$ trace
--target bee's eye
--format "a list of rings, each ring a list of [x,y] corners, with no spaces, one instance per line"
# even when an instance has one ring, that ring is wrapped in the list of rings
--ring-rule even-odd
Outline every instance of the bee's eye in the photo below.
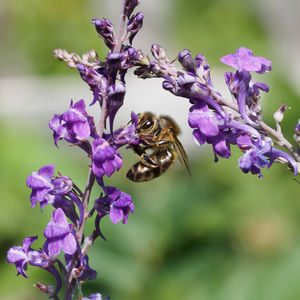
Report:
[[[149,129],[152,125],[153,127],[153,121],[148,120],[148,121],[143,124],[142,127],[143,130]]]

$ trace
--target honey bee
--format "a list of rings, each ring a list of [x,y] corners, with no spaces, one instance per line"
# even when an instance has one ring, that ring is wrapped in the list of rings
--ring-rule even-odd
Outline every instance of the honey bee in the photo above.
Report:
[[[133,165],[127,173],[126,176],[131,180],[137,182],[142,182],[151,180],[163,174],[175,161],[179,151],[181,161],[185,166],[190,175],[188,160],[186,153],[181,143],[176,136],[181,132],[178,126],[172,118],[168,116],[156,116],[150,112],[145,112],[139,115],[136,131],[141,141],[141,143],[137,145],[132,145],[134,152],[140,156],[140,161]],[[147,149],[153,150],[150,154],[145,153]]]

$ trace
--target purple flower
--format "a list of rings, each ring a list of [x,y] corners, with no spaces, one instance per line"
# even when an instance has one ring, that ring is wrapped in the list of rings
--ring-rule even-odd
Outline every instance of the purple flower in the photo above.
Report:
[[[270,90],[267,84],[260,82],[253,82],[250,73],[246,71],[236,71],[236,73],[234,74],[230,72],[225,73],[225,81],[231,92],[233,96],[236,100],[239,108],[239,111],[243,119],[249,124],[253,126],[257,125],[252,119],[256,120],[257,116],[260,112],[261,108],[258,102],[260,95],[260,90],[267,92]],[[249,109],[251,118],[249,116],[246,109]]]
[[[37,236],[33,237],[28,237],[23,240],[23,244],[21,248],[21,246],[14,246],[9,249],[7,253],[7,259],[9,263],[15,263],[17,270],[17,275],[21,275],[20,274],[26,278],[29,278],[25,272],[27,269],[27,263],[30,265],[39,267],[46,270],[52,274],[56,279],[56,287],[55,291],[51,290],[51,296],[58,293],[61,287],[62,283],[60,276],[56,268],[52,264],[51,258],[48,257],[44,250],[40,250],[38,251],[31,248],[32,243],[37,239]]]
[[[38,173],[34,172],[27,178],[26,183],[28,187],[32,189],[32,192],[30,197],[32,205],[32,207],[36,207],[37,202],[39,202],[42,210],[48,203],[52,205],[56,208],[62,208],[65,213],[70,219],[75,224],[78,218],[75,208],[74,203],[78,206],[81,218],[79,224],[83,216],[83,208],[82,203],[80,200],[72,191],[73,184],[71,179],[65,176],[55,177],[53,179],[55,164],[51,164],[46,166],[41,167]],[[67,200],[66,196],[70,198],[72,200]]]
[[[112,222],[115,223],[119,222],[123,217],[123,223],[126,225],[129,214],[129,212],[134,213],[134,206],[132,202],[132,199],[130,195],[126,193],[121,191],[115,187],[107,186],[105,189],[106,196],[98,198],[95,202],[95,207],[99,214],[102,216],[109,214]]]
[[[241,134],[236,140],[237,144],[241,150],[245,152],[243,156],[239,160],[239,166],[245,174],[250,171],[253,175],[258,174],[259,178],[262,178],[261,168],[267,167],[271,167],[275,159],[280,157],[285,159],[292,167],[294,170],[294,175],[296,176],[298,171],[296,162],[293,157],[281,150],[273,148],[271,141],[262,140],[260,144],[254,141],[246,134]]]
[[[72,226],[68,223],[65,215],[62,209],[58,208],[58,209],[54,210],[50,221],[44,231],[44,235],[47,239],[44,246],[45,250],[50,258],[59,255],[61,249],[67,254],[73,255],[76,251],[77,247],[77,243],[74,234]]]
[[[7,259],[9,263],[13,263],[16,265],[17,271],[17,275],[21,275],[27,278],[28,278],[27,273],[26,275],[25,270],[27,270],[27,263],[34,261],[35,260],[31,260],[32,255],[29,253],[35,251],[30,247],[33,242],[39,237],[36,236],[34,237],[28,237],[23,240],[23,244],[21,248],[21,246],[14,246],[9,249],[7,255]],[[46,266],[48,265],[48,261],[40,256],[40,261]],[[36,257],[38,256],[34,256],[32,257]]]
[[[93,94],[93,100],[90,104],[90,106],[94,105],[98,100],[102,106],[102,97],[106,95],[106,91],[108,83],[107,78],[98,70],[99,72],[90,68],[88,68],[83,64],[79,63],[78,65],[77,63],[77,68],[80,73],[81,78],[88,84]]]
[[[119,129],[113,132],[111,144],[118,148],[124,145],[133,144],[138,144],[139,142],[139,138],[137,133],[136,132],[136,128],[138,121],[137,115],[133,112],[131,114],[131,124],[128,126],[119,128]]]
[[[73,101],[71,101],[70,108],[68,111],[61,115],[55,115],[49,122],[49,128],[53,131],[53,135],[56,146],[57,146],[57,140],[64,139],[70,143],[82,145],[91,135],[95,136],[95,126],[92,118],[86,113],[84,100],[80,100],[73,105]]]
[[[206,142],[212,144],[215,154],[217,154],[224,158],[228,158],[231,154],[230,150],[230,146],[227,140],[225,130],[226,129],[224,120],[221,116],[214,112],[210,110],[206,104],[199,104],[191,107],[188,121],[191,128],[197,128],[192,132],[196,142],[200,145],[204,144]],[[217,161],[217,157],[215,156],[215,157]]]
[[[96,177],[102,178],[106,174],[109,178],[115,171],[120,169],[122,165],[122,161],[120,153],[116,149],[112,148],[106,140],[102,138],[98,138],[93,141],[92,146],[93,157],[92,164],[92,168],[94,173]]]
[[[54,170],[55,168],[54,164],[52,164],[41,167],[38,172],[32,172],[32,174],[31,175],[27,177],[26,183],[28,187],[32,189],[32,194],[31,192],[30,199],[32,204],[32,208],[36,206],[37,202],[40,202],[41,208],[42,208],[47,204],[49,199],[46,198],[47,195],[54,187],[51,181],[52,178],[54,174]]]
[[[230,54],[225,56],[220,59],[222,63],[226,64],[234,68],[239,71],[258,72],[256,73],[262,74],[271,70],[271,61],[270,61],[263,57],[259,57],[253,56],[253,52],[251,50],[244,47],[240,47],[234,54]]]

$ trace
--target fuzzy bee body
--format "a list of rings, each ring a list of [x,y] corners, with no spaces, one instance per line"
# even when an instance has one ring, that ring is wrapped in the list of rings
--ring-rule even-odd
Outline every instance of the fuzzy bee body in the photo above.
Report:
[[[140,161],[133,165],[127,173],[126,175],[128,179],[137,182],[142,182],[151,180],[165,173],[170,166],[174,163],[178,155],[178,151],[181,155],[181,158],[187,169],[189,171],[187,156],[180,142],[177,137],[180,131],[179,128],[173,119],[167,116],[156,117],[153,113],[148,112],[140,114],[136,131],[138,134],[142,144],[132,146],[133,150],[140,156]],[[150,154],[146,153],[150,151],[152,151]]]
[[[160,176],[173,164],[177,157],[177,152],[172,149],[166,149],[162,150],[158,150],[153,153],[148,157],[160,166],[156,167],[151,167],[144,164],[140,161],[133,165],[127,173],[126,175],[130,180],[138,182],[148,181]]]

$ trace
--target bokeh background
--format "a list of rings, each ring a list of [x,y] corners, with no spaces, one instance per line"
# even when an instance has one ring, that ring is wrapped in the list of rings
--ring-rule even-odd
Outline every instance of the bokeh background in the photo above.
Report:
[[[189,157],[193,176],[189,178],[183,167],[178,162],[163,176],[149,183],[137,184],[125,180],[125,172],[138,159],[129,151],[123,151],[124,167],[108,181],[133,196],[135,211],[127,225],[111,223],[108,218],[103,220],[102,229],[108,241],[98,240],[90,253],[90,263],[98,272],[97,280],[88,282],[82,287],[85,296],[97,291],[116,300],[152,299],[193,300],[199,299],[228,300],[289,300],[300,299],[300,216],[299,187],[285,167],[276,164],[269,170],[263,170],[263,179],[242,172],[237,166],[237,159],[242,154],[233,148],[232,158],[214,163],[211,149],[205,146],[200,148],[193,144],[191,132],[186,124],[189,105],[182,99],[174,98],[161,88],[159,80],[142,81],[128,75],[126,102],[119,114],[118,124],[127,124],[131,110],[138,112],[149,110],[173,116],[184,130],[181,138]],[[15,267],[6,262],[6,251],[13,245],[21,245],[24,237],[39,234],[39,240],[33,245],[38,247],[43,245],[43,231],[51,216],[51,208],[46,207],[42,214],[39,208],[30,209],[30,191],[25,184],[26,177],[41,166],[55,162],[56,170],[71,178],[82,188],[85,183],[89,161],[80,151],[61,142],[59,150],[54,146],[48,122],[54,113],[61,113],[68,108],[70,99],[91,101],[92,95],[77,73],[52,57],[53,48],[62,48],[81,54],[94,47],[103,59],[107,54],[90,21],[94,17],[108,17],[117,25],[121,0],[57,0],[47,1],[25,0],[0,1],[0,141],[0,188],[1,192],[0,245],[0,299],[42,299],[47,297],[31,286],[36,282],[54,283],[45,271],[28,266],[29,279],[17,277]],[[274,126],[273,114],[284,100],[292,109],[287,111],[282,130],[291,139],[293,129],[299,118],[300,80],[299,1],[259,0],[240,1],[236,0],[142,0],[138,10],[145,12],[144,28],[136,38],[134,46],[148,52],[152,43],[156,42],[166,47],[170,57],[174,58],[181,49],[188,48],[195,54],[201,52],[206,56],[212,68],[212,79],[223,94],[228,95],[223,79],[223,72],[228,70],[218,59],[242,46],[253,49],[254,54],[272,60],[273,72],[254,78],[268,83],[271,89],[262,99],[265,121]],[[87,108],[90,114],[100,115],[96,108]],[[99,196],[99,188],[95,187],[92,195],[94,199]],[[92,224],[86,231],[92,232]]]

